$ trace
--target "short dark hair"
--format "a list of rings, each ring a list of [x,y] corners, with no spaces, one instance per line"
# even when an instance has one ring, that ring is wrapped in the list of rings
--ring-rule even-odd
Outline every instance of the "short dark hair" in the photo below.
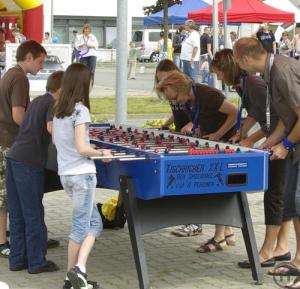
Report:
[[[159,71],[166,72],[175,71],[179,71],[178,67],[174,64],[174,62],[168,59],[164,59],[159,62],[156,68],[155,75],[155,82],[157,85],[158,81],[157,76],[157,72],[161,72]]]
[[[261,56],[266,54],[267,53],[265,49],[263,47],[261,43],[258,39],[251,37],[243,37],[245,38],[240,38],[234,45],[233,49],[235,57],[240,58],[247,56],[251,57],[256,60],[260,59]]]
[[[47,55],[47,53],[44,47],[37,42],[33,40],[28,40],[23,42],[18,46],[16,54],[16,58],[17,62],[22,61],[24,61],[27,54],[30,53],[32,54],[34,60],[42,55]]]
[[[61,89],[62,78],[63,80],[64,71],[55,71],[48,77],[46,87],[46,91],[49,92],[55,93],[60,87]]]

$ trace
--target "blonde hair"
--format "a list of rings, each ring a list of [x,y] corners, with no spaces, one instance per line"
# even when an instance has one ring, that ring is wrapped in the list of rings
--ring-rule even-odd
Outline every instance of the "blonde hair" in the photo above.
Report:
[[[184,93],[189,94],[190,91],[192,86],[192,80],[185,75],[181,72],[177,71],[172,71],[156,85],[155,90],[157,94],[160,99],[169,100],[173,100],[167,97],[166,92],[167,91],[169,87],[178,93]]]
[[[91,25],[87,23],[85,24],[84,24],[82,32],[83,32],[83,34],[85,29],[89,29],[90,33],[92,30]]]

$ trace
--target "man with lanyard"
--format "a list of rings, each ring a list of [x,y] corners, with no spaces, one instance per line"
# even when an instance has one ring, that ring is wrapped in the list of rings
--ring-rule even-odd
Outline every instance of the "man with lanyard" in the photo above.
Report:
[[[287,158],[286,176],[284,192],[284,205],[287,215],[293,219],[295,231],[296,231],[297,249],[294,259],[289,263],[268,272],[271,275],[300,275],[300,223],[299,219],[300,213],[300,172],[299,168],[300,164],[300,63],[294,59],[285,57],[281,55],[274,57],[274,55],[266,52],[259,40],[252,38],[240,38],[233,47],[234,56],[240,67],[245,70],[250,74],[261,73],[268,86],[266,105],[266,114],[267,128],[270,128],[270,109],[271,101],[280,119],[276,128],[260,147],[272,151],[271,160]],[[300,288],[300,282],[297,281],[287,288]]]

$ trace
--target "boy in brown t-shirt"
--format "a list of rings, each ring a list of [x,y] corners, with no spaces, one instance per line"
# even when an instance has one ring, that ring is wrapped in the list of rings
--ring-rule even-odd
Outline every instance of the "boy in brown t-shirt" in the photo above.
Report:
[[[29,96],[29,82],[26,76],[27,72],[34,75],[43,67],[44,60],[47,54],[45,49],[40,44],[33,40],[23,42],[18,48],[16,55],[17,65],[14,67],[8,70],[0,81],[0,156],[0,257],[8,257],[10,252],[6,236],[7,216],[7,196],[5,182],[5,155],[13,143],[18,131],[19,126],[22,122],[27,108],[30,101]]]

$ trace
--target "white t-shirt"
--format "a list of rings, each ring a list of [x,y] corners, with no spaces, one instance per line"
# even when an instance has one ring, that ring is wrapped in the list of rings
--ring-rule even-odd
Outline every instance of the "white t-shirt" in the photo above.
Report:
[[[87,107],[80,103],[76,103],[74,111],[72,115],[67,117],[62,118],[58,118],[54,117],[53,122],[53,137],[57,150],[58,174],[61,175],[77,175],[91,173],[96,173],[96,170],[94,162],[86,157],[79,154],[75,147],[75,126],[82,124],[86,124],[86,137],[85,141],[89,146],[89,136],[88,125],[91,121],[89,112]]]
[[[184,40],[182,43],[181,53],[180,58],[181,60],[185,60],[189,61],[191,60],[194,47],[198,47],[197,53],[195,57],[194,56],[194,61],[199,61],[200,53],[200,34],[195,30],[193,30]]]
[[[77,36],[75,40],[75,48],[80,51],[81,51],[82,57],[95,56],[97,56],[96,49],[99,45],[97,40],[95,36],[92,34],[87,35],[89,36],[85,36],[84,34],[80,34],[82,35]],[[87,45],[90,45],[94,47],[92,48],[87,48]],[[81,45],[83,45],[82,49],[78,47]]]

